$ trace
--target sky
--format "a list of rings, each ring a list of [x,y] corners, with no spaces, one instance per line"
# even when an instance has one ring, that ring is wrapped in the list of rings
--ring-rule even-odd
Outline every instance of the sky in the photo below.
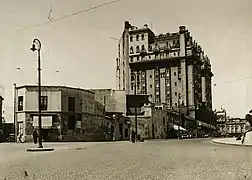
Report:
[[[206,54],[210,57],[214,74],[213,83],[213,104],[215,109],[226,108],[229,116],[242,117],[252,108],[252,40],[252,0],[210,0],[121,0],[115,3],[75,15],[58,21],[53,20],[111,1],[107,0],[21,0],[0,1],[0,20],[1,24],[0,33],[0,60],[1,66],[0,83],[4,88],[4,115],[7,122],[13,121],[13,82],[18,85],[29,84],[37,84],[37,55],[30,50],[31,45],[34,38],[39,38],[42,43],[41,57],[42,67],[42,85],[62,85],[83,88],[116,88],[116,73],[117,41],[110,38],[119,39],[124,28],[124,21],[128,20],[131,24],[141,27],[145,24],[149,25],[156,34],[178,31],[179,26],[185,25],[193,37],[202,47]],[[50,16],[52,20],[48,19],[50,10]]]

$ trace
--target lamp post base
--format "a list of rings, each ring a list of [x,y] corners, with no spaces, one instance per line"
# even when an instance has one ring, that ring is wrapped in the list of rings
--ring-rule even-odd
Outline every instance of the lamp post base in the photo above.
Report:
[[[37,152],[50,151],[54,151],[54,149],[52,148],[29,148],[25,150],[28,152]]]

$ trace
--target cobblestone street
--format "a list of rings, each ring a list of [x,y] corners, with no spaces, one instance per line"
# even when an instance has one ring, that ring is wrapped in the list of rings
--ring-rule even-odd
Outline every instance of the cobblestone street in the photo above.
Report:
[[[248,147],[243,147],[212,144],[210,139],[202,140],[153,140],[141,143],[132,144],[128,142],[104,143],[84,143],[46,144],[46,146],[54,146],[55,152],[43,152],[29,153],[24,151],[26,146],[32,146],[32,144],[0,144],[0,151],[1,155],[0,162],[0,178],[4,180],[25,179],[88,179],[92,180],[101,179],[155,179],[159,180],[164,179],[194,180],[201,179],[210,179],[215,180],[232,179],[236,180],[241,179],[252,179],[252,173],[251,169],[252,165],[252,149]]]

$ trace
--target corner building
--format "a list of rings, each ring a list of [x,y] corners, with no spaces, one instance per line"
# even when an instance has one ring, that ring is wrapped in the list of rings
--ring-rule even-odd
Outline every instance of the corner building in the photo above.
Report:
[[[167,105],[168,109],[176,111],[182,106],[186,109],[184,116],[185,115],[197,120],[197,111],[204,109],[204,111],[212,112],[211,80],[213,75],[209,58],[204,53],[201,47],[194,40],[185,26],[179,26],[179,32],[155,35],[154,32],[145,25],[141,28],[137,28],[126,21],[122,35],[119,41],[118,50],[118,58],[116,58],[117,67],[116,71],[117,81],[117,89],[126,91],[126,94],[134,94],[136,89],[136,94],[145,94],[149,95],[151,102],[157,104],[163,103]],[[203,118],[202,121],[208,121],[211,125],[209,118]]]

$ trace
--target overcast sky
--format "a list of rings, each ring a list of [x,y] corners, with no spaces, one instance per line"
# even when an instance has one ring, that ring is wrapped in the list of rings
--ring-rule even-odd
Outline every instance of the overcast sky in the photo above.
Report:
[[[35,36],[42,41],[42,83],[48,85],[54,84],[86,88],[115,88],[115,60],[117,53],[117,42],[109,37],[119,38],[123,30],[124,21],[129,20],[131,24],[138,26],[149,25],[156,34],[178,31],[179,25],[185,25],[189,30],[196,41],[200,44],[211,59],[213,73],[215,74],[213,81],[216,85],[213,90],[214,107],[219,110],[222,104],[228,111],[229,116],[244,117],[245,113],[252,108],[252,80],[246,77],[252,77],[252,20],[252,0],[246,0],[175,0],[122,0],[116,3],[48,24],[37,27],[35,26],[50,21],[48,18],[50,9],[52,9],[51,18],[56,19],[110,1],[102,0],[21,0],[0,1],[0,18],[1,26],[0,56],[1,68],[0,84],[5,87],[4,102],[5,118],[9,121],[13,121],[13,83],[15,82],[19,85],[37,83],[37,68],[36,53],[32,53],[29,49]],[[25,28],[29,28],[23,31],[18,31]]]

